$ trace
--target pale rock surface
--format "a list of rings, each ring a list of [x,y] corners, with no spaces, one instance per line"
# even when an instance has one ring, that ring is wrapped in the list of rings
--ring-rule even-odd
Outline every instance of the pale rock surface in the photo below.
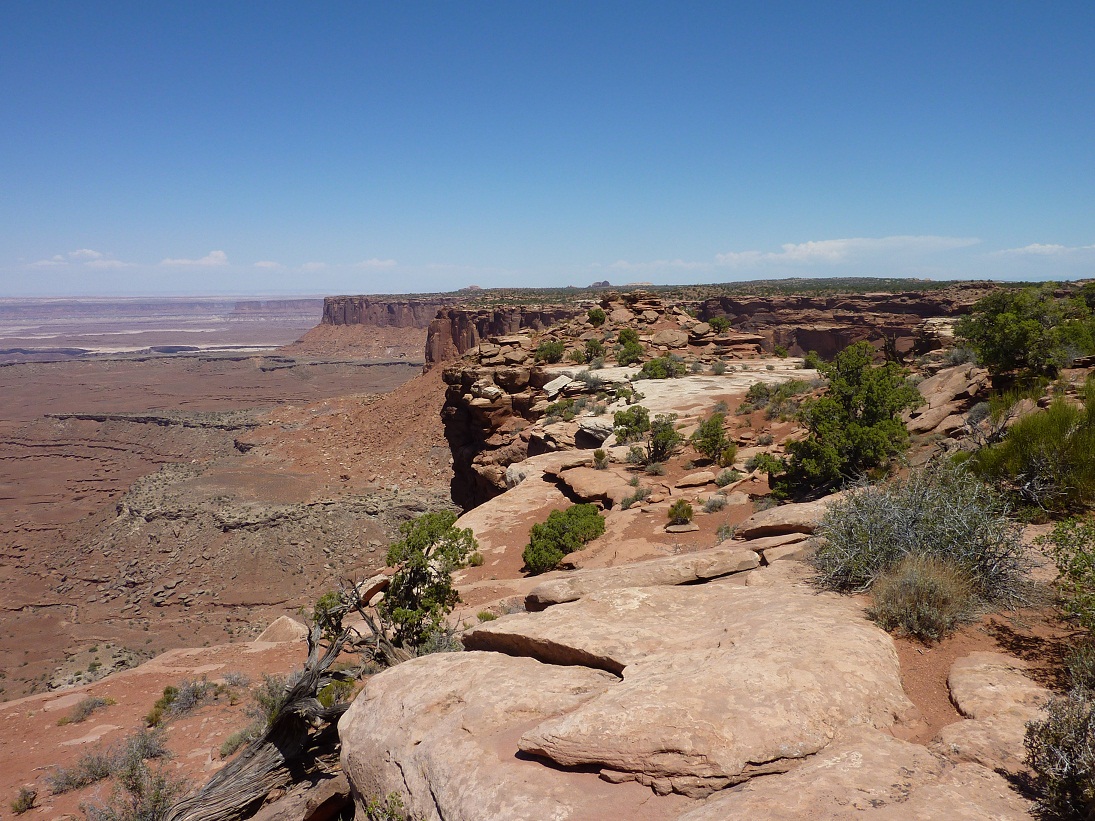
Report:
[[[281,616],[275,619],[254,641],[275,643],[282,642],[295,642],[304,641],[309,633],[305,625],[287,616]]]
[[[978,765],[966,764],[956,767],[922,747],[869,729],[846,733],[818,755],[790,772],[751,781],[739,788],[718,793],[697,808],[684,814],[679,821],[724,821],[728,819],[776,819],[783,821],[832,821],[850,819],[869,821],[978,821],[1029,818],[1028,804],[998,775]]]
[[[780,505],[754,514],[739,525],[737,529],[737,536],[747,539],[791,533],[801,533],[812,534],[825,513],[828,505],[841,494],[835,494],[817,501],[804,503]]]
[[[634,494],[634,490],[623,478],[608,470],[599,470],[589,467],[575,467],[558,472],[557,479],[565,485],[573,495],[585,502],[601,502],[607,508],[617,507],[625,499]]]
[[[730,548],[717,548],[700,552],[607,568],[579,571],[570,577],[550,580],[534,588],[526,598],[526,608],[531,611],[541,610],[552,605],[576,600],[592,593],[612,589],[685,584],[753,569],[759,565],[758,553],[735,546]]]
[[[803,584],[785,583],[757,588],[719,584],[688,587],[627,589],[592,594],[576,602],[554,606],[543,613],[508,616],[465,633],[465,646],[539,658],[559,664],[582,664],[624,674],[623,682],[560,717],[542,722],[521,736],[520,749],[567,766],[595,766],[607,771],[614,780],[633,778],[662,794],[671,791],[698,797],[761,772],[784,769],[825,747],[840,728],[861,725],[883,728],[915,718],[915,709],[901,690],[896,652],[889,636],[865,620],[856,605],[833,594],[818,594]],[[776,762],[759,770],[749,762]]]
[[[664,345],[670,348],[680,348],[686,346],[689,340],[688,333],[678,329],[673,329],[669,328],[656,332],[652,337],[651,341],[656,345]]]
[[[545,665],[528,658],[514,658],[495,653],[468,653],[435,654],[406,662],[371,678],[339,723],[343,769],[349,778],[359,810],[367,797],[401,793],[409,816],[420,819],[458,821],[624,818],[676,819],[689,805],[679,798],[652,800],[649,791],[632,784],[628,790],[601,780],[593,773],[567,773],[515,755],[517,736],[540,721],[576,707],[615,684],[615,676],[588,668]]]
[[[956,660],[948,676],[948,685],[953,703],[966,718],[944,727],[932,745],[933,749],[955,762],[975,762],[990,767],[1002,767],[1012,772],[1023,770],[1025,723],[1042,717],[1041,709],[1052,695],[1049,690],[1030,680],[1024,673],[1025,663],[1017,658],[997,653],[980,651]]]
[[[686,475],[677,481],[675,486],[679,488],[703,486],[714,482],[716,478],[715,474],[711,471],[699,471]]]

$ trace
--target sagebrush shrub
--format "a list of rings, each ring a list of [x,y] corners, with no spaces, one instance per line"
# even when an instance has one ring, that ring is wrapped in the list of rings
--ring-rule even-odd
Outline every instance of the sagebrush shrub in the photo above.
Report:
[[[976,595],[985,601],[1002,604],[1018,604],[1025,600],[1031,561],[1021,541],[1021,529],[1007,517],[1008,508],[999,495],[960,467],[946,461],[939,461],[927,467],[912,471],[907,477],[882,484],[861,484],[830,505],[818,528],[819,545],[813,559],[821,586],[841,591],[863,591],[908,555],[927,555],[950,562],[968,577]]]
[[[915,637],[925,642],[939,641],[959,624],[969,619],[975,609],[972,586],[966,575],[951,563],[933,556],[921,554],[910,554],[876,580],[871,589],[874,601],[867,614],[885,630]]]
[[[1091,634],[1095,634],[1095,518],[1073,518],[1058,523],[1050,535],[1041,539],[1040,543],[1046,547],[1058,570],[1057,589],[1064,612]]]
[[[1027,723],[1024,743],[1026,754],[1025,762],[1034,774],[1034,783],[1040,795],[1035,806],[1045,818],[1087,820],[1095,814],[1095,707],[1090,690],[1074,688],[1066,694],[1053,698],[1045,707],[1045,719]]]

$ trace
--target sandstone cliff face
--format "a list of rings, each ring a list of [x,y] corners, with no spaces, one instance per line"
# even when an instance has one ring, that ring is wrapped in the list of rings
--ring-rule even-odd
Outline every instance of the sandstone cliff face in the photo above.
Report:
[[[324,298],[322,325],[365,325],[378,327],[418,328],[425,329],[442,308],[457,304],[458,300],[454,298],[406,299],[392,300],[376,299],[366,296],[336,296]]]
[[[892,340],[901,354],[935,349],[941,330],[939,319],[954,319],[969,311],[970,306],[987,290],[985,284],[972,282],[937,291],[846,295],[726,296],[709,299],[701,303],[699,315],[706,320],[720,315],[727,317],[735,329],[763,334],[769,346],[781,345],[797,356],[812,350],[829,359],[849,345],[861,341]]]
[[[455,359],[474,348],[482,340],[494,336],[503,336],[531,330],[538,331],[585,313],[585,309],[577,306],[548,306],[544,307],[504,307],[491,310],[474,310],[454,308],[441,308],[428,326],[426,345],[426,368]]]

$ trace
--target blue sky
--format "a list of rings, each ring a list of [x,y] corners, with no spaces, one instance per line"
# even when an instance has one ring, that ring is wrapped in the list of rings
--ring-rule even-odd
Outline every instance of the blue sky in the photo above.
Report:
[[[712,282],[768,277],[849,275],[1061,279],[1095,275],[1095,3],[1075,2],[528,3],[61,2],[8,0],[0,10],[0,295],[386,293],[482,286]]]

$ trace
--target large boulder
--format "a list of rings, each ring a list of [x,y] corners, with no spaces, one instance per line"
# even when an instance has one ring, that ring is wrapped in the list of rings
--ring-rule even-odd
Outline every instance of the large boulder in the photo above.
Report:
[[[600,502],[607,508],[615,507],[634,494],[634,489],[622,478],[610,471],[586,467],[575,467],[558,472],[556,479],[569,490],[570,494],[584,502]]]
[[[304,624],[289,617],[283,615],[274,620],[254,641],[261,642],[279,643],[284,642],[301,642],[305,640],[308,634],[308,629]]]
[[[840,728],[862,725],[883,728],[914,719],[916,711],[901,689],[897,657],[890,637],[867,621],[854,603],[833,594],[819,594],[803,584],[775,584],[758,588],[711,584],[686,587],[628,589],[598,593],[534,614],[513,615],[476,628],[465,635],[465,646],[539,658],[557,664],[584,664],[622,674],[623,682],[556,718],[540,722],[520,737],[520,749],[567,767],[597,767],[612,781],[637,780],[659,792],[701,796],[765,772],[781,771],[824,748]]]
[[[676,818],[684,807],[680,802],[664,801],[660,812],[649,812],[650,794],[645,790],[623,791],[589,773],[569,773],[516,755],[516,738],[528,727],[580,705],[614,684],[615,676],[588,668],[545,665],[528,658],[516,658],[490,653],[435,654],[406,662],[371,678],[339,723],[342,766],[350,782],[361,817],[366,800],[395,793],[401,794],[408,816],[431,821],[466,819],[512,821],[517,819]]]
[[[1032,681],[1024,672],[1026,665],[1019,659],[999,653],[979,651],[954,661],[948,676],[948,685],[952,701],[965,718],[943,728],[933,743],[933,748],[955,762],[975,762],[991,767],[1017,772],[1023,769],[1025,727],[1027,722],[1042,718],[1042,708],[1051,696],[1050,691]]]
[[[839,494],[834,495],[812,502],[780,505],[754,514],[739,525],[736,531],[737,536],[748,539],[793,533],[812,534],[823,517],[829,505]]]
[[[550,580],[534,588],[525,598],[526,608],[531,611],[542,610],[551,605],[572,601],[593,593],[611,589],[685,584],[719,577],[752,569],[758,566],[760,561],[758,553],[735,546],[731,548],[720,548],[608,568],[579,571],[568,577]]]
[[[689,338],[688,333],[678,329],[669,328],[656,332],[651,339],[652,343],[656,345],[663,345],[672,348],[680,348],[684,347],[688,344]]]
[[[782,821],[833,821],[837,819],[861,819],[865,821],[984,821],[988,819],[1029,819],[1028,805],[1000,776],[983,767],[968,764],[956,767],[919,745],[905,742],[872,730],[848,732],[815,757],[791,772],[752,781],[740,788],[717,793],[699,807],[681,816],[680,821],[723,821],[727,819],[778,819]]]

